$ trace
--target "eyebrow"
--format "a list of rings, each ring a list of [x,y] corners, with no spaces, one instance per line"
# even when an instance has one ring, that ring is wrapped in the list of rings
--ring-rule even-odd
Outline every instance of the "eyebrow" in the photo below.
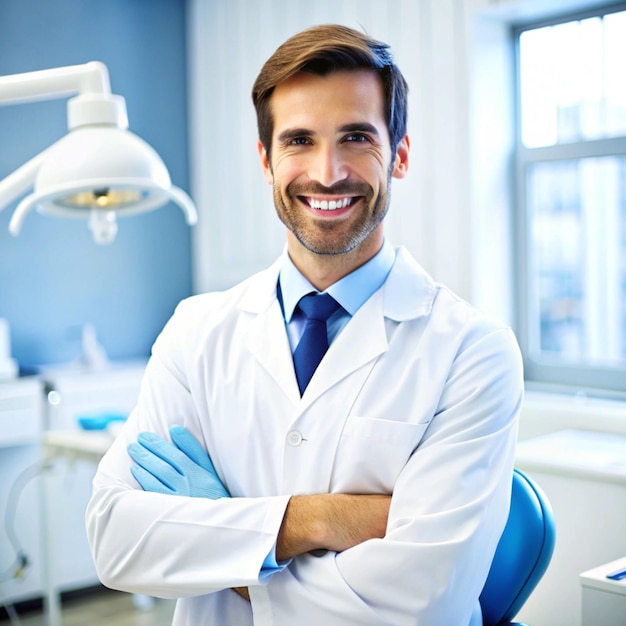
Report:
[[[372,124],[364,122],[359,122],[342,125],[338,130],[338,131],[343,133],[350,132],[359,132],[368,133],[374,136],[379,137],[380,134],[377,128]],[[310,136],[315,134],[312,130],[304,128],[295,128],[293,129],[287,129],[279,134],[277,137],[277,141],[281,143],[287,142],[294,139],[305,136]]]
[[[364,122],[362,123],[353,123],[344,125],[339,128],[340,132],[362,132],[370,134],[378,137],[379,133],[378,129],[373,125],[369,123]]]

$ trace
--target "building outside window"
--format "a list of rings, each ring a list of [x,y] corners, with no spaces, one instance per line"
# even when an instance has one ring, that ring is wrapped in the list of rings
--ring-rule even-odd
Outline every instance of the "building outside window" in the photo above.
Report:
[[[519,285],[519,332],[529,381],[626,393],[626,3],[536,24],[527,24],[513,29],[517,53],[518,121],[517,158],[517,181]]]

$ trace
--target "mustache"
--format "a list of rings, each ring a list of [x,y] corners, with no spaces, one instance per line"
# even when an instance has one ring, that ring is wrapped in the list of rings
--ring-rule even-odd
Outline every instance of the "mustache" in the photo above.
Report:
[[[287,186],[287,191],[290,195],[295,196],[324,195],[337,195],[335,196],[347,195],[370,196],[373,192],[372,188],[368,184],[347,180],[337,182],[333,186],[327,187],[316,181],[300,182],[294,181]]]

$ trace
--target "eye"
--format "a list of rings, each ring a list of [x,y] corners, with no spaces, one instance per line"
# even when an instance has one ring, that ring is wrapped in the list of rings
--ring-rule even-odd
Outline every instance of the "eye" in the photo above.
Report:
[[[295,137],[291,139],[288,141],[288,145],[307,145],[311,142],[310,141],[307,137],[300,136],[302,137]]]
[[[356,132],[357,133],[351,133],[345,137],[345,141],[348,142],[362,143],[370,141],[369,137],[365,134]]]

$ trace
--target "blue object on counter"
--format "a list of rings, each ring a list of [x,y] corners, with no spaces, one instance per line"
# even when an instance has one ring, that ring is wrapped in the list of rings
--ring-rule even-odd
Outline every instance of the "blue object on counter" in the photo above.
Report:
[[[609,579],[619,581],[626,579],[626,569],[623,569],[616,572],[607,575],[606,577]]]
[[[122,422],[126,421],[127,417],[126,415],[107,413],[103,413],[101,414],[78,417],[78,423],[81,428],[85,430],[105,430],[111,423],[118,422]]]

